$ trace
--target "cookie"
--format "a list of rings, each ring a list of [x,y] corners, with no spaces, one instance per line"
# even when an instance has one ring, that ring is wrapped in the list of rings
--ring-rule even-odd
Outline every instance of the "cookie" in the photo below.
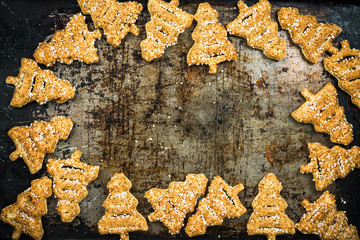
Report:
[[[235,48],[232,44],[227,38],[227,30],[217,21],[218,12],[212,8],[210,4],[206,2],[207,3],[200,3],[194,18],[198,23],[192,34],[192,38],[194,39],[195,43],[189,51],[187,55],[187,61],[188,65],[193,65],[206,64],[210,66],[209,73],[214,75],[217,71],[217,64],[225,61],[229,61],[239,59]]]
[[[88,195],[86,187],[87,185],[98,177],[99,167],[90,165],[80,162],[81,152],[77,150],[73,154],[70,159],[61,160],[49,159],[47,165],[47,169],[54,181],[53,187],[54,195],[58,199],[57,210],[61,217],[62,222],[71,222],[80,212],[79,202]]]
[[[56,61],[60,61],[61,63],[70,64],[75,60],[81,61],[90,64],[98,61],[97,51],[94,45],[96,39],[101,38],[101,32],[97,30],[90,32],[85,22],[85,17],[80,13],[73,16],[63,30],[56,31],[49,43],[43,42],[39,44],[33,56],[36,62],[51,67]]]
[[[305,234],[316,234],[320,236],[320,239],[325,240],[335,239],[340,240],[350,239],[353,240],[359,240],[358,233],[356,227],[348,224],[345,212],[341,211],[337,211],[336,206],[335,197],[329,191],[325,191],[319,198],[315,203],[311,203],[306,199],[302,201],[301,205],[306,209],[306,213],[302,217],[297,225],[296,223],[296,228],[300,231]]]
[[[17,77],[10,76],[6,78],[6,83],[11,84],[15,86],[13,97],[10,103],[11,106],[16,107],[21,107],[32,101],[36,101],[40,104],[44,104],[49,101],[55,100],[59,103],[63,103],[68,100],[73,98],[75,93],[75,89],[71,86],[70,82],[64,79],[60,79],[55,76],[52,71],[48,70],[42,70],[33,59],[22,58],[21,63],[21,67],[19,73]]]
[[[246,212],[246,208],[243,206],[238,197],[238,193],[244,189],[243,185],[241,183],[231,188],[220,176],[216,176],[211,182],[206,197],[200,200],[195,214],[189,218],[185,230],[186,234],[191,237],[205,234],[207,227],[212,226],[220,225],[223,223],[223,219],[227,217],[239,217]]]
[[[179,232],[183,225],[186,214],[193,211],[197,202],[197,198],[205,194],[206,185],[208,181],[204,174],[189,174],[184,182],[171,182],[168,189],[159,189],[155,188],[151,189],[145,193],[145,197],[151,204],[154,210],[147,218],[152,222],[158,220],[162,221],[163,223],[168,229],[171,234],[176,234]]]
[[[289,32],[291,38],[293,42],[301,47],[303,55],[306,59],[312,63],[317,63],[319,59],[326,51],[332,54],[338,53],[338,49],[334,47],[332,41],[339,35],[342,30],[342,28],[334,24],[326,23],[321,23],[317,22],[316,17],[312,16],[308,16],[299,14],[299,10],[296,8],[281,8],[278,12],[278,19],[281,27]]]
[[[0,215],[0,219],[6,223],[11,225],[15,229],[12,235],[12,239],[19,239],[23,233],[31,237],[36,240],[40,240],[43,236],[44,232],[42,225],[41,217],[47,213],[47,203],[46,199],[52,195],[52,181],[46,177],[41,177],[43,178],[33,180],[31,183],[31,187],[21,193],[17,197],[17,201],[13,204],[3,208]]]
[[[247,39],[248,46],[258,49],[263,50],[263,53],[269,58],[277,60],[280,60],[286,56],[286,44],[285,40],[278,37],[278,25],[276,22],[272,21],[270,16],[271,10],[271,4],[266,0],[261,0],[257,3],[250,7],[247,6],[244,1],[240,0],[237,4],[240,13],[237,18],[228,24],[226,28],[229,34],[238,36]]]
[[[146,24],[146,30],[147,38],[141,42],[142,58],[147,61],[151,61],[162,56],[166,48],[177,43],[178,35],[191,26],[193,20],[193,16],[185,12],[178,8],[179,0],[173,0],[169,3],[161,0],[148,0],[148,8],[150,12],[151,16],[151,20]]]
[[[251,215],[247,224],[247,230],[249,235],[266,235],[269,240],[275,240],[277,235],[288,234],[295,234],[295,227],[294,223],[284,212],[287,207],[286,201],[281,197],[280,193],[282,189],[282,185],[274,174],[270,173],[265,175],[258,185],[259,191],[258,195],[255,198],[252,203],[253,211]]]
[[[351,149],[347,150],[338,146],[336,146],[330,149],[318,143],[309,143],[308,146],[309,149],[311,162],[309,164],[301,166],[300,171],[302,173],[312,173],[315,182],[315,186],[317,191],[322,191],[331,183],[338,178],[344,178],[355,168],[360,168],[360,148],[354,145]]]
[[[130,32],[136,36],[139,34],[139,29],[134,25],[139,15],[143,8],[141,4],[136,2],[128,2],[120,3],[115,0],[78,0],[78,3],[81,9],[83,14],[90,14],[95,26],[103,29],[107,40],[112,46],[117,47],[119,46],[123,38]]]
[[[298,109],[291,113],[292,117],[299,122],[304,123],[310,123],[314,125],[316,131],[319,132],[326,133],[330,135],[330,140],[335,143],[346,145],[350,144],[353,140],[353,126],[347,122],[344,111],[343,107],[339,106],[337,96],[337,92],[335,88],[331,83],[327,83],[324,87],[315,94],[313,94],[306,88],[301,91],[301,94],[306,98],[306,102],[301,105]]]
[[[351,49],[348,41],[345,40],[341,42],[342,47],[339,53],[330,57],[324,59],[324,66],[327,71],[335,77],[337,78],[339,87],[350,95],[352,101],[356,106],[360,108],[360,49]]]
[[[139,231],[147,231],[148,227],[147,223],[145,219],[136,209],[138,202],[137,200],[129,191],[132,185],[129,179],[122,173],[116,173],[109,182],[107,186],[110,192],[108,196],[103,203],[103,207],[105,208],[105,213],[99,221],[98,224],[98,229],[100,234],[119,234],[121,239],[122,240],[128,240],[129,236],[128,232]]]
[[[67,139],[71,130],[73,126],[73,123],[70,118],[60,117],[54,117],[50,122],[36,121],[28,127],[26,126],[18,126],[14,127],[8,131],[9,137],[13,140],[16,147],[16,150],[10,154],[10,160],[14,161],[20,157],[24,160],[30,171],[33,174],[40,170],[42,167],[43,160],[46,153],[50,153],[54,152],[57,143],[59,139],[63,140]]]

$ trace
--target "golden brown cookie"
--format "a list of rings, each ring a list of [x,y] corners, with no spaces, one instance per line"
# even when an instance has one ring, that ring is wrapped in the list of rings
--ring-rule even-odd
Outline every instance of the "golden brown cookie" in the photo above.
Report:
[[[352,102],[358,107],[360,108],[360,49],[351,49],[348,41],[346,40],[341,42],[342,47],[340,52],[330,57],[324,59],[324,66],[327,71],[335,77],[337,78],[339,87],[348,93],[351,97]]]
[[[315,182],[315,186],[317,191],[321,191],[325,189],[328,185],[338,178],[344,178],[355,168],[360,168],[360,148],[354,145],[351,149],[347,150],[338,146],[336,146],[330,149],[318,143],[309,143],[308,146],[309,149],[311,162],[309,164],[301,166],[300,171],[302,173],[312,173]]]
[[[353,141],[353,126],[347,122],[344,111],[343,107],[339,106],[337,96],[337,92],[335,88],[331,83],[327,83],[324,87],[315,94],[313,94],[306,88],[301,91],[301,94],[305,97],[306,101],[296,110],[290,115],[299,122],[304,123],[310,123],[314,125],[316,131],[329,134],[332,142],[340,144],[347,145]]]
[[[195,43],[189,51],[187,57],[187,63],[190,65],[207,64],[210,68],[209,73],[213,74],[217,72],[217,64],[226,61],[234,60],[239,59],[235,48],[232,44],[227,38],[227,30],[217,21],[218,12],[212,8],[210,4],[206,2],[207,3],[200,3],[194,18],[198,23],[192,34],[192,38],[194,39]]]
[[[288,205],[285,200],[281,197],[280,193],[282,189],[282,185],[274,174],[270,173],[265,175],[258,185],[259,191],[258,195],[255,198],[252,203],[253,210],[254,210],[250,217],[249,221],[247,225],[247,230],[249,235],[266,235],[269,240],[275,240],[277,235],[288,234],[295,234],[295,228],[294,223],[284,212]]]
[[[358,233],[356,227],[348,224],[345,212],[337,211],[336,206],[335,197],[329,191],[325,191],[316,202],[312,203],[305,199],[301,204],[306,210],[306,213],[302,217],[297,225],[296,223],[296,228],[305,234],[315,234],[319,235],[321,240],[343,240],[348,239],[355,240],[359,240]]]
[[[75,89],[71,86],[70,82],[65,79],[60,79],[55,76],[52,71],[48,70],[42,70],[33,59],[22,58],[21,63],[21,67],[18,76],[14,77],[10,76],[6,78],[6,83],[11,84],[15,86],[14,94],[12,99],[10,105],[14,107],[21,107],[28,103],[36,100],[39,104],[43,104],[54,99],[59,103],[63,103],[68,100],[73,98],[75,93]]]
[[[299,14],[298,8],[281,8],[278,12],[278,17],[280,25],[283,29],[288,31],[293,42],[301,47],[303,53],[306,59],[312,63],[317,63],[320,57],[327,51],[332,54],[336,54],[339,50],[333,46],[332,41],[339,35],[342,30],[341,27],[334,24],[326,23],[318,23],[315,16],[307,16]]]
[[[120,3],[115,0],[78,0],[78,3],[81,9],[83,14],[90,14],[94,23],[97,28],[102,28],[107,40],[112,46],[117,47],[119,46],[123,38],[130,32],[137,36],[139,33],[139,29],[134,25],[139,15],[143,8],[142,5],[136,2],[128,2]]]
[[[257,3],[250,7],[247,6],[244,1],[240,0],[237,4],[240,13],[237,18],[228,24],[226,28],[229,34],[238,36],[247,39],[249,46],[262,50],[267,57],[272,59],[279,60],[286,56],[286,44],[285,40],[278,37],[278,25],[276,22],[272,21],[270,16],[271,10],[271,4],[266,0],[261,0]]]
[[[59,139],[63,140],[67,139],[71,130],[73,126],[73,123],[70,118],[60,117],[54,117],[50,122],[36,121],[28,127],[26,126],[18,126],[14,127],[8,131],[9,137],[13,140],[16,147],[16,150],[10,154],[10,160],[14,161],[20,157],[21,157],[29,168],[30,172],[33,174],[40,170],[42,167],[43,160],[46,153],[50,153],[54,152],[57,143]]]
[[[169,3],[161,0],[148,0],[148,8],[150,12],[151,16],[151,20],[146,24],[146,28],[147,38],[141,42],[142,58],[148,61],[159,58],[163,55],[165,49],[170,46],[176,44],[178,39],[178,35],[191,26],[193,20],[193,16],[185,12],[178,8],[179,0],[173,0]]]
[[[206,186],[208,179],[202,174],[189,174],[184,182],[171,182],[168,189],[157,189],[155,188],[151,189],[145,193],[145,197],[151,204],[155,212],[151,213],[148,218],[151,222],[158,220],[162,221],[169,230],[171,234],[177,234],[183,226],[184,219],[187,213],[191,212],[194,210],[197,200],[197,198],[205,194]]]
[[[122,240],[128,240],[129,236],[128,232],[139,231],[147,231],[148,227],[147,223],[145,219],[136,209],[138,202],[136,198],[129,191],[132,185],[129,179],[122,173],[116,173],[109,182],[107,186],[110,192],[108,196],[103,203],[103,207],[105,208],[105,213],[99,221],[97,225],[98,225],[98,230],[100,234],[119,234],[121,239]]]
[[[216,176],[211,182],[206,197],[200,200],[195,214],[189,218],[188,222],[186,226],[185,231],[187,235],[191,237],[205,234],[207,227],[212,226],[220,225],[223,223],[223,219],[227,217],[239,217],[246,212],[246,208],[243,206],[238,197],[238,193],[244,189],[243,185],[241,183],[231,188],[220,176]]]
[[[80,212],[79,202],[88,195],[86,187],[87,185],[98,177],[99,167],[90,165],[80,162],[81,152],[77,150],[73,154],[70,159],[60,160],[50,159],[48,160],[47,169],[54,181],[53,187],[54,195],[58,199],[57,210],[61,217],[62,222],[71,222]]]
[[[44,42],[40,43],[33,56],[36,62],[48,66],[52,66],[57,61],[67,64],[71,64],[75,60],[82,61],[88,64],[94,63],[98,61],[97,51],[94,45],[96,39],[101,37],[101,32],[97,30],[90,32],[85,22],[85,17],[80,13],[72,17],[66,26],[64,30],[56,31],[49,43]]]
[[[46,177],[41,177],[43,178],[33,180],[31,183],[31,187],[26,190],[18,195],[16,203],[8,206],[2,209],[0,216],[1,220],[10,225],[14,227],[14,231],[12,235],[12,239],[16,240],[20,238],[21,234],[25,234],[31,237],[36,240],[40,240],[44,233],[42,225],[41,217],[47,213],[47,203],[46,199],[52,195],[52,181]]]

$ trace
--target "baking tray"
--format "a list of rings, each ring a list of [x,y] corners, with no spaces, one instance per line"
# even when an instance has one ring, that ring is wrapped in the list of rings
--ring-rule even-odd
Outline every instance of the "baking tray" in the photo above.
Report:
[[[183,181],[188,173],[204,173],[209,180],[218,174],[230,184],[243,183],[246,189],[238,195],[249,212],[239,218],[225,219],[222,226],[209,227],[206,234],[192,239],[267,239],[263,236],[247,237],[246,224],[252,211],[251,203],[258,191],[257,184],[266,173],[275,173],[283,185],[282,196],[289,205],[285,212],[294,222],[298,222],[305,210],[299,205],[304,198],[314,201],[322,194],[315,190],[311,174],[299,174],[299,167],[309,162],[307,142],[319,142],[328,147],[335,146],[329,140],[329,135],[315,132],[312,125],[298,123],[289,116],[304,100],[299,93],[304,87],[315,93],[327,82],[332,82],[338,89],[339,102],[345,109],[347,119],[354,127],[354,141],[349,147],[360,144],[360,110],[351,103],[349,96],[338,88],[335,80],[324,69],[321,62],[314,65],[307,63],[284,30],[278,34],[287,41],[287,57],[278,62],[265,58],[261,51],[249,48],[244,39],[228,36],[240,55],[240,60],[218,64],[218,74],[208,75],[208,66],[187,66],[186,55],[193,42],[190,35],[197,22],[179,36],[178,44],[167,49],[163,57],[149,64],[141,59],[140,41],[146,37],[145,24],[150,18],[145,1],[141,1],[144,8],[136,24],[141,31],[138,37],[128,34],[119,47],[115,49],[103,39],[96,41],[100,62],[91,65],[75,62],[69,66],[57,63],[51,68],[58,77],[67,79],[78,89],[75,98],[63,104],[52,102],[41,106],[34,102],[18,109],[9,106],[14,88],[5,84],[6,76],[17,76],[22,56],[30,59],[39,42],[50,39],[53,33],[64,28],[70,17],[81,11],[75,0],[46,1],[42,0],[28,1],[9,0],[0,2],[0,112],[0,195],[0,208],[15,202],[18,194],[30,186],[31,180],[47,175],[46,167],[32,176],[21,159],[11,163],[8,157],[15,147],[6,133],[12,126],[29,125],[35,120],[50,120],[53,116],[60,115],[71,117],[75,125],[67,141],[59,141],[55,153],[46,155],[45,162],[50,158],[68,158],[76,148],[83,152],[82,161],[101,166],[99,178],[88,186],[89,194],[80,204],[82,211],[72,223],[61,223],[59,215],[55,212],[56,200],[53,196],[48,201],[49,213],[42,218],[45,232],[43,239],[119,239],[118,235],[99,235],[95,225],[105,211],[101,205],[108,193],[106,184],[114,172],[123,172],[134,183],[131,192],[139,200],[138,211],[146,217],[152,210],[143,193],[153,187],[166,188],[171,181]],[[335,42],[348,38],[352,48],[360,48],[360,26],[357,21],[360,10],[360,3],[348,1],[343,3],[300,1],[271,1],[273,6],[272,19],[281,6],[291,6],[299,8],[301,13],[315,15],[319,21],[338,24],[344,29]],[[360,170],[354,170],[345,179],[337,180],[327,188],[336,196],[338,209],[346,211],[349,222],[360,230]],[[130,233],[131,239],[188,239],[183,229],[178,235],[171,236],[161,222],[149,223],[149,231]],[[219,14],[219,20],[224,26],[238,15],[236,1],[210,1]],[[194,15],[200,1],[180,1],[181,8]],[[304,235],[297,231],[295,235],[278,236],[277,239],[319,239],[314,235]],[[8,225],[0,223],[0,239],[10,239],[12,228]],[[91,19],[87,17],[89,28],[94,29]],[[245,1],[249,6],[258,1]],[[23,235],[21,239],[30,239]]]

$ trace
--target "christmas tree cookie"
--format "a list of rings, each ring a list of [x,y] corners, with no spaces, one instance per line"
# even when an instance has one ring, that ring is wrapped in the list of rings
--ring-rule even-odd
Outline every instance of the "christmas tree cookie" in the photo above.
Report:
[[[40,170],[42,166],[43,160],[46,153],[50,153],[54,152],[57,143],[59,139],[63,140],[67,139],[71,130],[73,126],[73,123],[70,118],[60,117],[54,117],[50,122],[36,121],[28,127],[26,126],[18,126],[14,127],[8,131],[9,137],[13,140],[16,147],[16,150],[10,154],[10,160],[14,161],[20,157],[21,157],[29,168],[30,172],[33,174]]]
[[[234,35],[245,38],[251,47],[263,50],[264,54],[268,57],[276,60],[280,60],[286,56],[286,51],[285,40],[278,37],[278,26],[276,22],[272,21],[270,16],[271,10],[271,4],[266,0],[261,0],[257,3],[250,7],[247,6],[244,1],[240,0],[237,4],[240,12],[239,16],[234,20],[227,25],[227,30],[229,34]]]
[[[341,42],[342,47],[340,52],[330,57],[324,59],[324,66],[327,71],[337,78],[339,87],[350,95],[352,101],[356,106],[360,108],[360,49],[351,49],[348,41],[346,40]]]
[[[75,60],[82,61],[88,64],[94,63],[98,61],[97,51],[94,45],[96,39],[101,38],[101,32],[97,30],[90,32],[85,22],[85,17],[80,13],[72,17],[66,26],[64,30],[56,31],[49,43],[44,42],[40,43],[34,54],[34,58],[37,63],[43,64],[49,67],[53,65],[57,61],[67,64],[71,64]]]
[[[33,180],[31,183],[31,187],[26,190],[18,195],[16,203],[3,208],[0,215],[0,219],[6,223],[14,227],[14,231],[11,238],[15,240],[20,238],[21,234],[25,234],[31,237],[36,240],[40,240],[44,233],[42,225],[41,217],[47,213],[47,203],[46,199],[52,195],[52,181],[46,177],[42,177],[44,178]]]
[[[292,117],[299,122],[304,123],[310,123],[314,125],[316,131],[326,133],[330,135],[330,140],[335,143],[346,145],[350,144],[353,140],[353,126],[347,122],[344,111],[343,107],[339,106],[337,96],[337,92],[335,88],[331,83],[327,83],[322,89],[315,94],[313,94],[307,89],[302,89],[301,94],[306,98],[306,102],[301,105],[298,109],[291,113]]]
[[[171,234],[176,234],[179,232],[183,225],[186,214],[193,211],[197,202],[197,198],[205,194],[206,185],[208,181],[204,174],[189,174],[184,182],[171,182],[168,189],[157,189],[155,188],[151,189],[145,193],[145,197],[151,204],[155,211],[148,216],[148,218],[151,222],[157,220],[161,220],[169,230]]]
[[[307,16],[299,14],[298,9],[294,8],[281,8],[278,12],[278,17],[280,25],[282,28],[288,31],[293,42],[301,47],[303,53],[306,59],[312,63],[317,63],[320,57],[327,51],[332,54],[336,54],[339,50],[333,46],[332,42],[336,37],[342,30],[340,27],[334,24],[326,23],[321,23],[317,22],[316,17],[312,16]]]
[[[338,146],[336,146],[330,149],[318,143],[309,143],[308,146],[309,149],[311,162],[307,165],[301,166],[300,171],[302,173],[312,173],[315,182],[315,186],[317,191],[321,191],[325,189],[331,182],[338,178],[344,178],[355,168],[360,168],[360,148],[354,145],[351,149],[347,150]]]
[[[246,209],[241,203],[238,197],[238,193],[244,189],[243,185],[240,183],[234,187],[230,187],[220,176],[216,176],[211,182],[206,197],[200,200],[195,214],[189,218],[186,227],[185,231],[189,237],[206,234],[206,227],[212,226],[221,225],[225,217],[239,217],[245,213]]]
[[[138,202],[137,200],[129,191],[132,185],[129,179],[122,173],[116,173],[109,182],[107,186],[110,192],[107,198],[103,203],[103,207],[105,208],[105,213],[103,217],[99,220],[98,225],[98,229],[100,234],[119,234],[122,240],[128,240],[129,236],[128,232],[139,231],[147,231],[148,227],[147,223],[145,219],[136,209]]]
[[[48,70],[42,70],[33,59],[22,58],[21,63],[21,67],[18,76],[14,77],[10,76],[6,78],[6,83],[14,85],[15,89],[13,97],[10,103],[11,106],[16,107],[21,107],[28,103],[36,100],[39,104],[43,104],[54,99],[59,103],[62,103],[74,97],[75,90],[68,81],[64,79],[60,79],[55,76],[52,71]]]
[[[71,222],[80,212],[79,202],[88,195],[86,187],[87,185],[98,177],[99,167],[90,165],[80,162],[81,152],[76,150],[70,159],[61,160],[49,159],[47,166],[48,171],[52,177],[54,182],[53,190],[55,196],[58,200],[57,208],[56,208],[60,215],[63,222]]]
[[[347,219],[345,212],[341,211],[337,211],[336,206],[335,198],[332,194],[327,191],[325,191],[315,203],[311,203],[306,199],[302,201],[301,205],[306,209],[306,213],[302,217],[297,225],[296,223],[296,228],[300,231],[305,234],[315,234],[319,235],[321,240],[330,240],[334,239],[339,240],[344,240],[348,239],[355,240],[360,240],[356,227],[348,224]]]
[[[161,0],[148,0],[148,8],[150,12],[151,16],[151,20],[146,24],[146,28],[147,38],[141,42],[142,58],[148,61],[158,58],[162,56],[166,48],[177,43],[178,35],[191,26],[193,20],[193,16],[185,12],[178,8],[179,0],[173,0],[169,3]]]
[[[83,14],[90,14],[95,26],[103,29],[107,40],[112,46],[117,47],[119,46],[123,38],[130,32],[137,36],[139,33],[139,29],[134,25],[139,15],[143,8],[142,5],[136,2],[128,2],[120,3],[115,0],[78,0],[78,3],[81,9]]]
[[[232,44],[227,38],[227,30],[217,21],[218,12],[212,8],[210,4],[206,2],[207,3],[200,3],[194,18],[198,23],[192,34],[192,38],[194,39],[195,43],[189,51],[187,57],[187,63],[190,65],[207,64],[210,68],[209,73],[214,74],[217,72],[217,64],[226,61],[234,60],[239,59],[235,48]]]
[[[261,180],[258,186],[259,190],[258,194],[252,202],[252,206],[254,211],[251,215],[249,221],[247,225],[247,230],[249,235],[266,235],[269,240],[275,240],[277,235],[286,234],[295,234],[295,227],[293,222],[284,212],[287,207],[286,201],[281,197],[280,192],[282,190],[282,186],[274,174],[269,173]]]

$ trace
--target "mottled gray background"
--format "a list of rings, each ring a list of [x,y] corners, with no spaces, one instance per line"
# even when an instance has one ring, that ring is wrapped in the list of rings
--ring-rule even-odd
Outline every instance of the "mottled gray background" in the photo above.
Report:
[[[208,66],[187,66],[186,55],[193,44],[191,33],[196,24],[179,36],[178,44],[166,50],[163,57],[149,64],[141,58],[140,41],[146,38],[145,24],[150,18],[145,1],[143,10],[136,24],[141,30],[138,37],[129,34],[118,48],[114,48],[103,39],[96,41],[100,62],[91,65],[75,62],[69,66],[58,63],[51,68],[58,77],[68,79],[77,89],[75,98],[61,105],[54,102],[41,106],[33,102],[18,110],[8,106],[14,89],[4,83],[7,75],[17,76],[21,57],[31,57],[39,42],[50,39],[55,30],[63,29],[70,17],[81,10],[75,1],[0,1],[0,71],[1,83],[0,134],[1,208],[16,201],[16,196],[30,185],[31,180],[47,174],[45,166],[38,174],[31,175],[21,158],[13,163],[7,157],[15,147],[6,133],[13,125],[29,125],[35,120],[48,120],[57,115],[69,116],[76,124],[67,141],[59,141],[55,153],[46,155],[45,164],[49,158],[68,158],[76,148],[83,152],[82,161],[101,166],[99,178],[88,186],[89,194],[80,204],[82,211],[72,223],[62,223],[55,209],[57,200],[52,196],[49,201],[49,213],[43,219],[45,232],[44,239],[119,239],[116,235],[99,236],[95,224],[105,212],[101,205],[107,194],[106,184],[115,172],[123,172],[134,183],[131,191],[139,200],[138,210],[146,217],[152,210],[143,193],[153,187],[166,188],[171,181],[183,181],[188,173],[204,173],[209,180],[218,175],[231,185],[242,183],[246,188],[238,196],[249,212],[237,219],[225,219],[222,226],[208,228],[207,234],[193,239],[229,238],[234,239],[265,239],[265,237],[248,237],[246,233],[246,223],[252,211],[251,203],[258,191],[257,184],[266,173],[273,172],[283,184],[282,196],[288,203],[287,213],[294,222],[298,222],[305,210],[299,205],[304,198],[314,201],[322,194],[315,190],[311,174],[300,175],[299,167],[308,162],[307,142],[319,142],[328,147],[334,146],[327,135],[315,132],[313,126],[298,123],[289,116],[304,100],[299,93],[304,87],[315,93],[327,82],[332,82],[337,87],[336,81],[324,69],[322,63],[311,65],[302,56],[285,31],[280,31],[279,35],[287,41],[287,55],[281,62],[265,58],[261,51],[249,48],[245,40],[230,35],[229,40],[234,44],[240,56],[239,60],[218,64],[218,74],[208,75]],[[360,8],[349,3],[342,5],[325,3],[273,2],[273,20],[277,10],[282,6],[300,7],[302,13],[316,15],[319,21],[327,21],[338,24],[344,29],[336,42],[348,39],[352,48],[360,48],[360,27],[356,21]],[[346,210],[349,222],[360,228],[360,217],[359,170],[354,170],[347,178],[337,181],[328,188],[336,197],[339,210]],[[179,235],[172,237],[161,222],[149,223],[149,231],[129,234],[132,239],[170,238],[179,239],[188,238],[183,229]],[[338,88],[340,105],[345,107],[348,121],[354,125],[355,140],[350,146],[359,145],[359,109],[350,102],[350,97]],[[219,21],[224,26],[238,15],[236,1],[211,2],[219,14]],[[298,232],[293,236],[279,236],[278,239],[319,239],[315,236],[303,235]],[[181,2],[181,8],[194,15],[198,3]],[[0,223],[0,233],[9,240],[12,230],[10,226]],[[91,19],[87,17],[89,28],[94,29]]]

